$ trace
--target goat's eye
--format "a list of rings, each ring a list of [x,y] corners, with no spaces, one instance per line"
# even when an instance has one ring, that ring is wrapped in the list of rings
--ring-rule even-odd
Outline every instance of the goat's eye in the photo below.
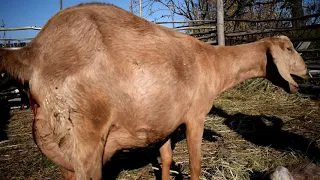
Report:
[[[293,50],[293,49],[289,47],[286,49],[290,52],[294,51]]]

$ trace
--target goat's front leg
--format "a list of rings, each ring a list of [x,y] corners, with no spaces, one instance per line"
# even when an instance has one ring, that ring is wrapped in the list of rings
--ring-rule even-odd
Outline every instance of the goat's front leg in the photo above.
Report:
[[[75,172],[69,170],[62,167],[60,167],[60,169],[62,176],[64,180],[76,180]]]
[[[161,173],[162,180],[169,180],[170,178],[170,167],[172,163],[172,155],[171,140],[169,139],[165,142],[166,143],[162,145],[160,149],[160,154],[162,166],[162,170]]]
[[[192,120],[186,123],[186,133],[187,145],[189,153],[189,161],[191,173],[191,180],[195,180],[199,179],[201,167],[201,145],[203,132],[204,126],[204,119],[202,119],[198,121]]]

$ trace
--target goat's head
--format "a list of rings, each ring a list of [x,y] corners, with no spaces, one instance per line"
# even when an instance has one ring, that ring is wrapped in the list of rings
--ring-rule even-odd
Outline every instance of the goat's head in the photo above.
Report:
[[[303,60],[299,53],[295,50],[292,43],[288,37],[284,36],[277,36],[275,37],[268,38],[267,42],[267,62],[266,77],[274,84],[278,86],[283,88],[285,91],[293,93],[297,91],[298,84],[294,81],[291,75],[294,75],[307,80],[309,76],[306,65]]]

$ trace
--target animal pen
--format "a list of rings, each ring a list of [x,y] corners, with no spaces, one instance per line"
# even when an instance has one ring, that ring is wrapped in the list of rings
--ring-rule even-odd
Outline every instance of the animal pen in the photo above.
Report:
[[[266,93],[274,99],[267,99],[265,104],[272,104],[277,98],[282,100],[283,109],[286,113],[278,112],[280,107],[268,109],[257,105],[262,97],[253,95],[249,97],[237,94],[226,94],[217,100],[216,107],[212,109],[212,113],[206,120],[206,128],[203,136],[205,142],[202,149],[204,155],[203,159],[205,163],[202,174],[203,179],[210,179],[214,177],[243,179],[249,176],[241,174],[244,169],[252,174],[250,178],[262,177],[260,173],[266,171],[265,167],[270,167],[269,162],[255,162],[251,164],[244,160],[252,161],[252,157],[267,158],[301,159],[308,158],[320,159],[316,154],[320,152],[316,140],[320,137],[308,132],[302,132],[296,127],[290,127],[291,123],[300,125],[304,128],[310,127],[310,122],[317,118],[320,104],[311,103],[304,100],[298,100],[293,96],[285,96]],[[308,81],[299,81],[303,98],[319,98],[320,92],[320,13],[297,18],[257,20],[224,19],[224,37],[225,45],[236,45],[255,41],[262,38],[277,35],[287,35],[292,41],[297,51],[301,53],[308,66],[309,71],[313,78]],[[12,151],[20,157],[31,156],[36,161],[32,163],[26,160],[13,165],[6,165],[12,169],[19,167],[19,165],[30,166],[31,170],[38,175],[19,172],[5,174],[4,178],[21,179],[25,177],[34,178],[58,178],[52,175],[56,170],[50,162],[43,160],[39,154],[35,154],[35,146],[31,144],[23,145],[22,141],[26,141],[26,136],[31,136],[26,130],[24,135],[12,129],[13,133],[6,139],[0,139],[0,164],[4,164],[14,157],[7,151]],[[207,20],[197,20],[195,21],[169,22],[156,22],[161,25],[170,23],[175,25],[174,29],[189,34],[194,37],[209,44],[217,45],[217,21]],[[16,85],[3,90],[0,99],[2,103],[9,103],[12,108],[22,106],[17,102],[21,96],[22,91],[15,91]],[[16,110],[9,128],[25,129],[32,116],[30,112],[25,114],[21,111]],[[0,48],[19,48],[27,45],[31,38],[22,38],[18,39],[8,38],[1,38]],[[153,166],[133,173],[125,171],[120,175],[120,179],[145,179],[150,170],[157,170],[157,167]],[[179,155],[174,160],[183,166],[187,163],[184,156],[178,154],[186,154],[186,147],[182,145],[177,145],[175,154]],[[0,28],[0,31],[33,30],[40,30],[41,28],[32,26],[19,28]],[[253,89],[257,87],[257,81],[251,81],[246,85],[245,89]],[[289,152],[284,146],[300,149],[302,154]],[[304,21],[306,25],[292,28],[293,21]],[[301,107],[308,107],[310,114],[297,113]],[[170,172],[174,175],[180,174],[184,177],[188,176],[188,172],[179,173],[177,169]],[[237,100],[245,98],[250,99],[246,102],[252,107],[248,107]],[[238,151],[246,155],[237,157],[231,153]],[[248,163],[251,168],[236,169],[234,165],[245,167]],[[316,131],[320,126],[320,122],[315,124],[312,130]],[[178,132],[177,141],[181,141],[184,137]],[[0,166],[0,174],[5,171],[9,168]],[[22,148],[29,148],[34,154],[29,154]],[[211,167],[210,163],[219,163],[220,167]],[[267,148],[269,146],[281,152],[277,153]],[[218,154],[210,151],[214,148],[218,148]],[[264,137],[264,133],[269,133],[271,137]],[[291,144],[291,140],[302,144]],[[288,112],[296,115],[288,117]],[[260,111],[253,110],[254,108],[263,109]],[[213,118],[218,123],[211,123]],[[135,162],[144,155],[139,155]],[[210,144],[217,141],[219,145]],[[14,139],[22,136],[22,140]],[[257,146],[265,146],[258,150]],[[308,146],[307,150],[300,147]],[[254,136],[266,139],[260,140]],[[235,136],[237,132],[241,137]],[[275,162],[281,164],[281,160]],[[224,134],[231,134],[230,137]],[[293,100],[295,104],[290,104]],[[19,118],[24,119],[19,122]],[[226,130],[222,126],[228,127]],[[263,163],[268,164],[263,167]],[[37,165],[37,169],[32,167]],[[249,144],[250,141],[255,145]],[[214,129],[216,133],[210,130]],[[221,140],[225,136],[225,140]]]

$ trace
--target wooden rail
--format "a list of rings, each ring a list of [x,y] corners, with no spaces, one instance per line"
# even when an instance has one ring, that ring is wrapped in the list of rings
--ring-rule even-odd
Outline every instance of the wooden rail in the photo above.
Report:
[[[320,36],[316,36],[318,37],[314,37],[298,38],[290,38],[291,41],[294,42],[312,41],[316,41],[320,40]],[[259,39],[252,39],[254,38],[250,39],[246,40],[247,39],[232,39],[235,37],[231,37],[231,38],[226,39],[226,41],[237,41],[243,43],[248,43],[253,42],[257,40]],[[309,49],[309,52],[314,50]]]
[[[41,30],[42,28],[34,26],[26,26],[24,27],[8,28],[0,28],[0,31],[12,31],[27,30]],[[33,39],[34,38],[0,38],[0,41],[29,41]],[[12,49],[19,49],[19,47],[15,47],[13,48],[9,48]]]
[[[23,48],[21,47],[12,47],[8,48],[1,48],[3,49],[16,50]]]
[[[22,41],[31,40],[34,38],[0,38],[0,40],[7,41]]]
[[[305,49],[303,50],[299,50],[297,51],[301,53],[306,52],[320,52],[320,49]]]
[[[256,23],[259,22],[269,22],[276,21],[274,22],[281,21],[292,21],[306,19],[317,17],[320,17],[320,13],[316,13],[316,14],[309,15],[293,18],[287,18],[271,19],[258,20],[246,19],[225,19],[225,21],[235,21],[248,22],[252,22]]]
[[[41,28],[34,26],[27,26],[25,27],[11,28],[0,28],[0,31],[10,31],[25,30],[41,30]]]
[[[216,23],[216,20],[190,20],[188,21],[173,21],[175,22],[169,21],[155,22],[153,23],[160,24],[170,24],[174,23],[176,24],[191,23],[197,22],[210,23]]]
[[[273,22],[282,21],[292,21],[305,19],[314,18],[320,17],[320,13],[316,13],[316,14],[309,15],[293,18],[289,18],[271,19],[258,20],[246,19],[233,19],[225,18],[224,22],[230,21],[253,22],[255,23],[260,22],[270,22],[275,21]],[[214,20],[189,20],[185,21],[174,21],[176,22],[168,21],[155,22],[153,23],[160,24],[170,24],[175,23],[179,24],[188,23],[200,22],[207,23],[215,23],[218,21]]]
[[[298,86],[301,88],[308,89],[320,92],[320,86],[317,86],[307,85],[302,84]]]
[[[216,26],[196,26],[194,27],[184,27],[172,28],[175,30],[191,30],[206,29],[211,29],[216,30]]]
[[[314,24],[316,25],[311,25],[298,27],[292,28],[294,27],[284,28],[278,28],[270,29],[256,30],[240,31],[236,32],[228,33],[225,34],[225,37],[235,37],[251,35],[260,34],[275,32],[285,32],[292,31],[303,30],[312,29],[316,29],[320,28],[320,24]]]
[[[320,64],[308,64],[307,67],[308,69],[319,70],[320,70]]]

